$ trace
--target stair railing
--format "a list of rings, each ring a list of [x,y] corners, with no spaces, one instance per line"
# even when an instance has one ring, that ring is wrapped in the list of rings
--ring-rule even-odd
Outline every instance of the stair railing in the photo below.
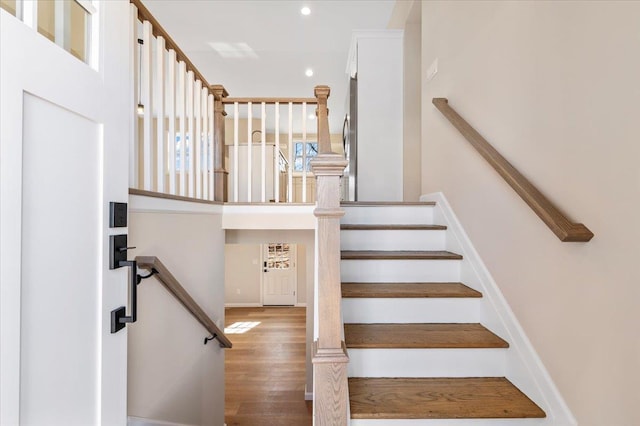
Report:
[[[311,203],[316,201],[312,178],[308,164],[317,149],[317,136],[307,130],[315,116],[309,116],[310,106],[317,104],[316,98],[226,98],[221,102],[230,108],[228,121],[233,123],[233,130],[226,134],[233,137],[233,144],[226,145],[229,159],[229,180],[228,201],[238,203],[263,203],[267,202],[284,203]]]
[[[344,214],[344,210],[340,208],[340,179],[347,164],[344,155],[332,152],[329,131],[327,101],[330,91],[329,86],[317,86],[314,91],[318,102],[316,111],[318,126],[318,156],[310,163],[317,182],[317,207],[314,212],[317,219],[316,237],[317,245],[317,272],[318,298],[317,303],[318,335],[313,348],[314,382],[314,426],[336,426],[348,424],[348,393],[347,370],[348,357],[342,336],[340,260],[340,219]]]
[[[223,86],[209,84],[203,76],[140,0],[131,0],[131,32],[133,36],[130,54],[133,60],[132,114],[136,115],[133,121],[130,154],[130,182],[135,194],[138,190],[213,201],[223,201],[226,176],[223,151],[224,110],[220,101],[228,95]]]
[[[547,198],[528,180],[514,167],[483,137],[450,106],[446,98],[435,98],[431,101],[436,107],[480,154],[503,178],[530,207],[562,242],[588,242],[594,235],[583,223],[573,223]]]
[[[163,263],[156,256],[136,256],[136,260],[138,268],[147,269],[151,274],[141,278],[148,278],[153,274],[158,280],[187,310],[209,333],[211,337],[204,337],[204,344],[213,339],[217,339],[223,348],[232,348],[232,343],[220,328],[215,324],[198,304],[184,288]]]

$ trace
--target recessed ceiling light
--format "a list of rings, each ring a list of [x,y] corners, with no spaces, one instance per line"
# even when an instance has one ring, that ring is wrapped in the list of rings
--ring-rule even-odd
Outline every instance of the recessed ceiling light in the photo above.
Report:
[[[313,70],[310,68],[308,68],[307,70],[306,68],[305,74],[308,78],[309,77],[313,76]]]
[[[306,16],[310,15],[311,11],[312,10],[308,7],[306,6],[302,8],[300,12],[301,12],[301,14]]]

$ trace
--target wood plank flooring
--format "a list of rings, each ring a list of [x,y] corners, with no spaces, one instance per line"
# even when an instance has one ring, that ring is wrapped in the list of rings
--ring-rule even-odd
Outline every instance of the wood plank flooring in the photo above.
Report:
[[[363,419],[413,419],[428,418],[435,419],[458,418],[538,418],[545,417],[545,413],[506,378],[483,377],[482,378],[349,378],[349,389],[352,418]]]
[[[225,350],[225,421],[228,426],[303,426],[312,424],[312,402],[304,400],[305,390],[305,380],[306,309],[290,307],[261,307],[257,308],[226,308],[225,327],[240,322],[258,322],[261,323],[242,334],[230,334],[229,338],[233,343],[233,348]]]

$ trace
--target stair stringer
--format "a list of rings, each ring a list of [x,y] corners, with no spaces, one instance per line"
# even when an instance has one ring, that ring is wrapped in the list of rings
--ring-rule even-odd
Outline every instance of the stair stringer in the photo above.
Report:
[[[434,222],[447,226],[446,249],[463,255],[460,274],[461,281],[470,287],[482,293],[484,302],[481,314],[482,324],[509,342],[510,346],[506,354],[506,377],[546,412],[547,419],[529,419],[534,424],[550,424],[556,426],[576,426],[577,422],[510,307],[503,294],[474,247],[443,193],[439,192],[420,196],[420,201],[435,201]],[[410,421],[406,426],[412,425]]]

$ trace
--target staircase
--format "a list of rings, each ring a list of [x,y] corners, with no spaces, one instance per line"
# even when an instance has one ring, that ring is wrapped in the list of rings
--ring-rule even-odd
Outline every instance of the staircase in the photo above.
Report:
[[[345,341],[350,359],[348,370],[351,425],[454,425],[473,424],[492,425],[545,424],[545,412],[506,377],[513,357],[509,357],[509,342],[482,324],[491,308],[480,292],[461,282],[464,258],[461,254],[447,250],[448,228],[440,224],[434,225],[435,203],[342,203],[346,213],[341,222],[341,271]],[[506,419],[502,420],[473,420],[469,419]]]

